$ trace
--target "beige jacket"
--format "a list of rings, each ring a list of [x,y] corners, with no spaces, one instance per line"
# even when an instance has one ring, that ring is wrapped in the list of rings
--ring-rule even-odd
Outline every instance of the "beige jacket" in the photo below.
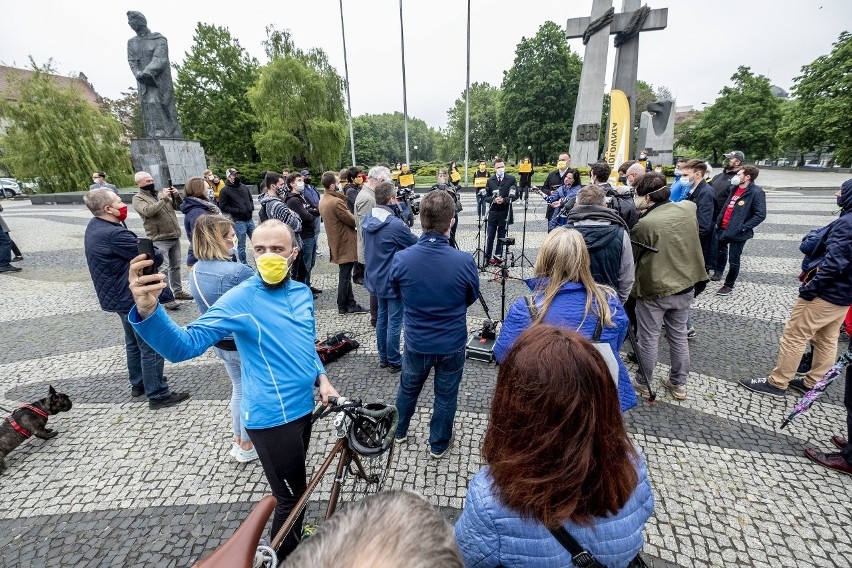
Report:
[[[355,203],[356,231],[357,231],[357,249],[358,263],[365,264],[364,251],[364,245],[361,225],[368,214],[376,204],[374,191],[370,186],[365,183],[362,187],[357,196]]]

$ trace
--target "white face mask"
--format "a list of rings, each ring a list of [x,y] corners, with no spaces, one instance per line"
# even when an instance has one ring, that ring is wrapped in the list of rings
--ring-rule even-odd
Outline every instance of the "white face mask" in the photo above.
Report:
[[[682,174],[681,170],[677,168],[674,171],[674,175],[677,176],[681,176]]]
[[[296,182],[296,186],[295,186],[297,191],[300,192],[304,191],[305,184],[303,183],[305,182]]]
[[[648,208],[649,204],[644,196],[636,196],[633,200],[635,206],[637,210],[643,210]]]
[[[497,168],[496,170],[496,174],[498,177],[502,177],[504,175],[505,169],[503,168]]]
[[[731,185],[738,186],[742,183],[742,182],[741,178],[737,175],[736,175],[732,177],[730,181]]]

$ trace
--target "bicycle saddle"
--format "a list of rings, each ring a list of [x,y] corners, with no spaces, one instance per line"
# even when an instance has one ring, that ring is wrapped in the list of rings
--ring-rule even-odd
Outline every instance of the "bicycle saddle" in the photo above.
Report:
[[[195,564],[194,568],[252,568],[255,552],[261,535],[276,505],[276,499],[271,495],[263,498],[255,507],[238,529],[223,543],[208,556]]]

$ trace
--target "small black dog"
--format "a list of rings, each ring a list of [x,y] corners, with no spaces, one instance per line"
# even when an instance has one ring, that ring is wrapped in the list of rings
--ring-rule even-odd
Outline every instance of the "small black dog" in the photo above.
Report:
[[[66,394],[56,392],[54,388],[50,385],[48,397],[39,400],[30,405],[25,405],[14,410],[9,417],[0,420],[0,473],[4,472],[6,468],[4,458],[27,439],[32,436],[42,439],[49,439],[54,437],[59,433],[47,427],[48,415],[53,415],[65,411],[69,411],[72,407],[72,402]]]

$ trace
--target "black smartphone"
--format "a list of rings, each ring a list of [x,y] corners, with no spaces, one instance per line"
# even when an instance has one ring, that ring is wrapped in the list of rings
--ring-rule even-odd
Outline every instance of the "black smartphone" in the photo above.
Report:
[[[150,260],[155,260],[155,252],[153,242],[150,238],[137,238],[138,253],[142,254],[146,254]],[[154,275],[157,271],[153,264],[143,269],[143,275]]]
[[[168,188],[173,188],[173,184],[172,179],[168,179]]]

